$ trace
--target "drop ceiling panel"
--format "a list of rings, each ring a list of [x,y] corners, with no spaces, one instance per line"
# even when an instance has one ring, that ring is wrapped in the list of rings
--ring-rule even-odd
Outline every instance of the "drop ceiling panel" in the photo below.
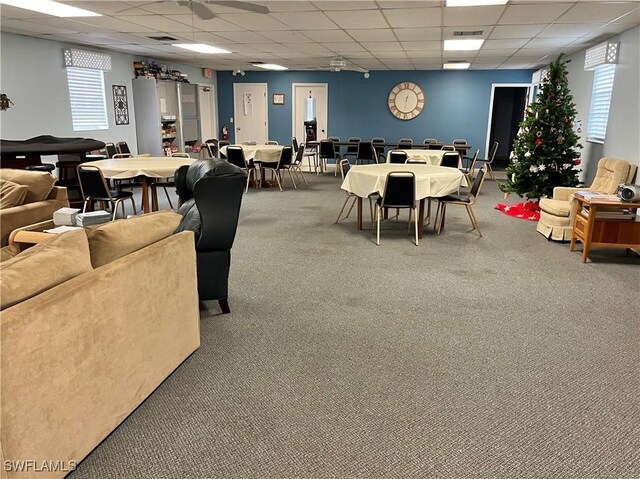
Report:
[[[337,43],[330,43],[332,44],[327,43],[326,46],[334,51],[355,51],[353,52],[360,51],[365,51],[365,48],[361,45],[357,43],[351,42],[341,42]]]
[[[638,2],[619,3],[609,2],[599,2],[597,3],[579,3],[574,6],[558,19],[558,23],[566,23],[611,22],[622,16],[634,11],[637,17],[640,13],[640,6]]]
[[[351,11],[329,12],[325,14],[339,26],[344,29],[365,29],[386,28],[389,26],[381,12],[377,10],[365,10],[363,11]]]
[[[192,31],[194,29],[191,26],[169,18],[158,15],[145,15],[141,16],[136,16],[118,17],[124,19],[128,22],[145,27],[152,28],[157,31],[176,32]]]
[[[382,41],[395,41],[396,37],[391,29],[364,29],[362,30],[348,30],[347,33],[357,41],[375,42]]]
[[[18,31],[22,33],[27,33],[31,32],[37,34],[59,34],[74,33],[76,30],[64,29],[42,24],[24,21],[22,20],[12,19],[4,20],[3,18],[1,26],[3,30],[10,29],[13,31]]]
[[[412,10],[400,9],[382,10],[392,29],[393,28],[437,27],[441,25],[441,8],[417,8]]]
[[[262,30],[266,31],[271,30],[288,30],[287,26],[269,15],[266,15],[254,13],[238,13],[234,14],[224,14],[218,16],[220,19],[239,26],[246,30]]]
[[[403,50],[399,42],[363,42],[362,45],[364,48],[372,52],[383,51],[401,51]]]
[[[126,33],[135,33],[154,32],[159,31],[155,28],[147,27],[124,20],[125,17],[118,17],[103,16],[99,17],[87,17],[80,20],[83,23],[89,25],[93,25],[102,29]]]
[[[315,41],[310,38],[306,36],[299,32],[291,30],[284,30],[280,31],[259,31],[255,32],[266,38],[275,42],[283,43],[288,44],[305,43],[309,43]]]
[[[505,40],[487,40],[483,43],[482,48],[484,50],[508,49],[519,48],[523,47],[530,39],[507,39]]]
[[[524,5],[508,5],[504,14],[498,23],[502,25],[517,24],[525,24],[553,22],[565,13],[573,5],[570,3],[555,3],[545,2],[544,8],[540,4]]]
[[[437,50],[439,52],[441,48],[442,44],[440,41],[429,41],[425,42],[401,42],[403,49],[407,51],[433,51]]]
[[[362,0],[354,1],[339,1],[334,0],[330,1],[314,1],[313,3],[318,9],[326,11],[356,10],[374,10],[378,8],[375,1]]]
[[[163,17],[165,20],[179,22],[192,28],[210,32],[235,31],[243,31],[246,30],[242,27],[226,21],[219,18],[215,18],[207,20],[201,20],[196,17],[195,19],[190,15],[175,15],[168,17]],[[172,31],[170,26],[163,29],[167,31]]]
[[[348,42],[353,40],[346,32],[342,30],[335,30],[304,30],[300,32],[305,36],[317,42],[325,43],[334,42]]]
[[[589,24],[558,24],[560,23],[550,25],[540,32],[539,37],[580,37],[599,29],[606,24],[591,23]]]
[[[399,41],[423,41],[442,40],[442,35],[441,28],[402,28],[393,30]]]
[[[299,30],[325,30],[338,29],[337,25],[328,18],[324,13],[318,12],[303,12],[299,13],[276,13],[271,15],[282,23],[292,28]]]
[[[541,49],[552,49],[561,48],[571,43],[575,39],[569,38],[534,38],[527,43],[524,48],[530,49],[534,48]]]
[[[439,58],[442,56],[440,50],[434,50],[430,51],[409,51],[407,52],[407,56],[411,59],[416,59],[435,58]]]
[[[132,6],[126,3],[118,1],[85,1],[79,2],[64,2],[66,3],[98,13],[108,15],[120,13],[133,8]]]
[[[494,39],[512,39],[533,38],[545,28],[546,24],[531,24],[533,25],[503,26],[495,26],[492,31],[489,38]]]
[[[480,24],[495,24],[503,13],[505,9],[505,6],[485,6],[481,7],[457,8],[444,8],[444,26],[472,26]]]

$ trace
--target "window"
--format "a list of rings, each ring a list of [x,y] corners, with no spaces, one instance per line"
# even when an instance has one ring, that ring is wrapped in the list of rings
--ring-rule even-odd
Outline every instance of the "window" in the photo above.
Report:
[[[68,85],[69,90],[73,127],[73,131],[101,130],[108,129],[108,124],[104,86],[103,71],[83,68],[71,67],[67,67]]]
[[[594,77],[592,97],[588,123],[587,140],[596,143],[604,143],[605,139],[613,87],[615,70],[615,64],[607,64],[596,67]]]

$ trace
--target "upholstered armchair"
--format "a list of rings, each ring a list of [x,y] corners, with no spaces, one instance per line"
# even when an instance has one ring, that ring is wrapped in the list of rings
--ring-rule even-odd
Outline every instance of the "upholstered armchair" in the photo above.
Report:
[[[194,231],[197,262],[198,292],[200,301],[217,300],[223,313],[229,313],[228,294],[228,281],[231,257],[231,250],[235,237],[246,178],[245,172],[240,168],[221,159],[206,159],[194,161],[190,166],[178,168],[175,175],[176,187],[181,204],[178,211],[183,217],[175,232],[187,230]]]
[[[564,187],[555,187],[553,191],[553,198],[542,198],[539,203],[541,209],[540,214],[540,219],[537,225],[537,231],[549,239],[556,241],[570,241],[574,217],[573,195],[576,191],[583,190],[597,191],[609,194],[614,194],[620,184],[632,182],[635,176],[637,167],[624,160],[608,157],[600,159],[595,177],[591,186],[582,188]]]

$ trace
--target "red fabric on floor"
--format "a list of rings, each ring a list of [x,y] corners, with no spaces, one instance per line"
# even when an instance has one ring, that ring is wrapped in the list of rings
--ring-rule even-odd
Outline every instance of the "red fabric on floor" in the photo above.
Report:
[[[495,208],[510,216],[531,221],[538,221],[540,217],[540,208],[537,202],[533,201],[528,201],[510,205],[498,203]]]

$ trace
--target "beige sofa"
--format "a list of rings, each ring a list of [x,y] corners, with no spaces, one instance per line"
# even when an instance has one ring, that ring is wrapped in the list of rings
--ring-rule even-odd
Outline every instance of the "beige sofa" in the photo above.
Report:
[[[90,231],[78,230],[58,235],[0,263],[1,391],[1,478],[62,478],[88,454],[179,366],[200,345],[196,265],[193,232],[173,233],[181,217],[173,212],[161,212],[113,222]],[[19,461],[33,461],[24,472],[16,471]]]
[[[69,205],[68,197],[66,188],[53,186],[56,180],[50,173],[46,172],[0,168],[0,183],[3,191],[7,183],[27,186],[26,193],[18,203],[11,202],[7,203],[3,202],[0,208],[0,246],[6,246],[10,234],[14,229],[47,220],[51,219],[55,210]]]
[[[539,203],[541,209],[539,221],[536,230],[548,238],[557,241],[570,241],[574,217],[573,193],[580,190],[591,190],[611,194],[615,193],[620,184],[632,182],[635,176],[637,167],[624,160],[606,157],[599,160],[597,173],[591,186],[582,188],[562,187],[555,187],[553,191],[553,198],[542,198]]]

